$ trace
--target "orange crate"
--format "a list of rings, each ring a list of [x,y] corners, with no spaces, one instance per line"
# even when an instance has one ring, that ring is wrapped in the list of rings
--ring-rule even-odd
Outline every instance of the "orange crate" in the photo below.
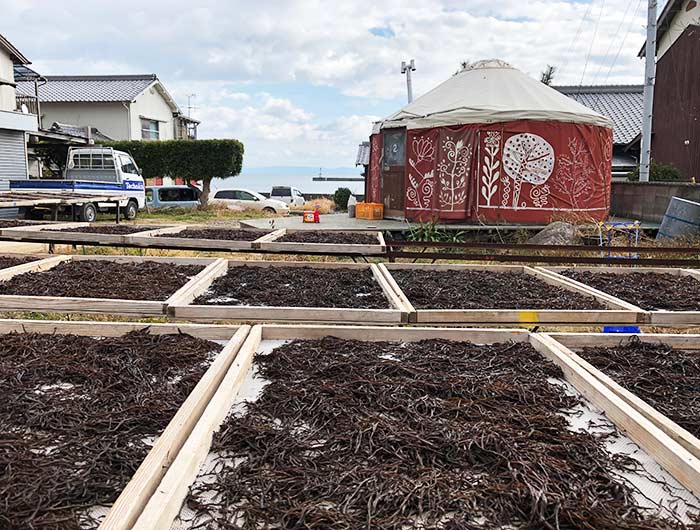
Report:
[[[383,213],[384,205],[380,203],[365,203],[361,202],[356,205],[356,218],[371,220],[379,220],[383,219]]]

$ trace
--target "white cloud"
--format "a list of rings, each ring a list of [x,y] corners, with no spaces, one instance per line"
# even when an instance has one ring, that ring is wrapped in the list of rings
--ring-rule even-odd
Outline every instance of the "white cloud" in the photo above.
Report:
[[[352,160],[347,147],[364,138],[371,124],[355,122],[387,102],[405,98],[405,80],[399,71],[400,61],[415,58],[414,93],[419,96],[453,73],[461,61],[500,57],[535,77],[550,63],[559,67],[556,84],[642,83],[643,66],[636,54],[644,39],[644,3],[631,0],[593,0],[589,2],[557,0],[401,0],[336,2],[275,0],[190,3],[184,0],[123,0],[117,3],[64,0],[60,2],[0,0],[6,35],[46,74],[156,72],[179,102],[185,102],[187,94],[196,93],[197,116],[203,120],[202,133],[211,136],[233,134],[248,142],[246,157],[267,164],[268,157],[302,165],[341,154],[335,165]],[[350,98],[338,98],[338,110],[331,116],[316,114],[291,102],[297,100],[285,90],[290,86],[304,87],[310,84],[334,89]],[[261,88],[245,88],[249,85],[263,85],[268,94],[255,94]],[[351,134],[347,123],[356,123]],[[335,124],[343,114],[343,126]],[[377,36],[377,28],[388,30]]]

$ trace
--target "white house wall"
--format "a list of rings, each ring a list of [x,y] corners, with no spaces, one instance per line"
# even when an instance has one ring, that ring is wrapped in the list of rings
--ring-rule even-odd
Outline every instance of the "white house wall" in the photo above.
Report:
[[[80,126],[90,126],[95,127],[103,133],[116,140],[130,140],[128,122],[129,112],[125,106],[120,103],[55,103],[41,102],[42,123],[45,128],[50,127],[52,123],[57,122]]]
[[[174,138],[173,110],[161,95],[154,87],[150,87],[137,97],[130,105],[131,111],[131,127],[132,139],[137,140],[141,140],[141,125],[140,121],[141,117],[159,121],[160,140],[170,140]]]
[[[663,56],[680,36],[687,27],[692,24],[700,24],[700,3],[687,10],[688,5],[692,0],[686,0],[683,4],[680,12],[676,14],[669,28],[659,41],[658,46],[657,60]]]
[[[0,80],[12,82],[14,80],[13,63],[9,54],[2,48],[0,48]],[[2,85],[0,88],[0,110],[11,111],[15,111],[15,87]]]

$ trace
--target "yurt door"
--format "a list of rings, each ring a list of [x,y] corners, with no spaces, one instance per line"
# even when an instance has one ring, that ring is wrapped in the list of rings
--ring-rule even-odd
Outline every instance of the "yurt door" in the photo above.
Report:
[[[405,182],[405,151],[406,133],[405,128],[399,129],[388,129],[383,132],[383,153],[381,170],[382,182],[382,194],[386,217],[404,218]]]

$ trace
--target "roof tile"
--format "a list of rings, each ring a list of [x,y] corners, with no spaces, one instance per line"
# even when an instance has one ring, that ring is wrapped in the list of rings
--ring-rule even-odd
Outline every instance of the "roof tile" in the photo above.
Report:
[[[47,83],[39,86],[39,99],[43,102],[124,102],[131,101],[158,78],[153,74],[144,75],[102,76],[46,76]],[[18,93],[26,95],[34,95],[34,82],[18,82],[17,87]]]

